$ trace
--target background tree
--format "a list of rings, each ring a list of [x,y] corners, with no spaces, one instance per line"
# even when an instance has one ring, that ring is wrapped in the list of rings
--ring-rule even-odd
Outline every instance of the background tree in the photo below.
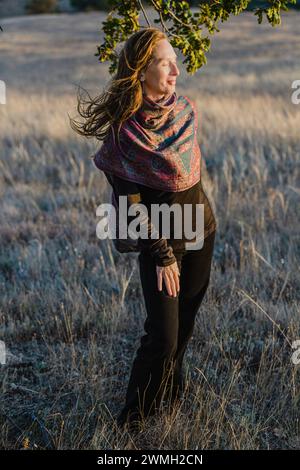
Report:
[[[57,0],[29,0],[26,5],[26,9],[27,13],[32,14],[36,14],[51,13],[56,12],[57,8]]]
[[[76,9],[79,10],[83,11],[98,10],[102,10],[107,11],[105,10],[110,10],[110,1],[108,0],[70,0],[71,5]]]
[[[281,24],[281,14],[282,10],[286,11],[290,8],[300,8],[300,2],[296,0],[192,0],[186,1],[168,0],[70,0],[72,7],[85,11],[94,9],[99,10],[109,11],[107,18],[103,23],[102,29],[105,34],[104,43],[98,46],[96,55],[101,62],[110,61],[109,73],[113,74],[117,68],[118,56],[116,49],[119,42],[123,42],[134,32],[142,27],[139,23],[139,14],[143,14],[149,26],[151,25],[145,10],[144,6],[152,6],[158,14],[159,18],[154,19],[154,23],[160,23],[167,34],[173,47],[179,49],[185,57],[183,63],[187,65],[187,72],[193,74],[207,62],[206,55],[210,48],[211,42],[209,36],[202,36],[204,27],[210,35],[219,32],[218,23],[226,21],[233,15],[238,15],[247,10],[253,11],[259,23],[262,23],[264,16],[273,27]],[[27,10],[32,13],[41,13],[56,10],[57,0],[29,0]],[[198,11],[193,13],[189,7],[197,7]],[[172,22],[171,26],[166,27],[166,22]]]
[[[248,0],[201,0],[197,2],[198,10],[193,13],[190,8],[192,2],[173,0],[108,0],[112,7],[102,28],[105,35],[103,44],[98,45],[96,55],[101,62],[110,61],[109,73],[113,74],[117,68],[118,56],[116,49],[119,42],[123,42],[134,32],[144,26],[139,24],[139,14],[143,14],[148,25],[152,27],[144,7],[151,5],[160,17],[154,19],[154,23],[160,23],[167,34],[172,47],[179,49],[185,57],[186,68],[187,72],[193,74],[207,62],[205,53],[209,51],[211,42],[209,36],[201,36],[205,27],[210,35],[220,31],[217,23],[226,21],[233,15],[239,15],[248,8],[252,2]],[[253,10],[259,23],[262,23],[264,16],[273,27],[281,24],[281,10],[288,11],[288,5],[295,5],[298,0],[268,0],[259,7]],[[172,22],[167,28],[166,22]]]

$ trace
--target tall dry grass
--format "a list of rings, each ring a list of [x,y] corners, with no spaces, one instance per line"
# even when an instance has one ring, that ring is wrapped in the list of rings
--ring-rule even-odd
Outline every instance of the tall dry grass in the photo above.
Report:
[[[17,18],[2,21],[6,31],[1,40],[1,79],[7,83],[7,104],[0,107],[0,162],[1,206],[0,298],[1,338],[7,345],[7,364],[1,366],[1,448],[113,449],[124,448],[128,436],[117,431],[114,420],[123,404],[130,370],[143,328],[145,312],[135,254],[121,255],[113,250],[111,243],[96,238],[96,206],[107,198],[107,181],[93,166],[89,158],[99,142],[83,140],[69,128],[67,113],[75,115],[76,85],[80,83],[92,93],[99,91],[109,77],[107,64],[99,64],[93,56],[99,37],[101,13],[86,14]],[[164,413],[150,420],[144,434],[131,445],[137,448],[168,449],[299,449],[300,366],[292,363],[292,342],[300,338],[299,317],[299,203],[300,107],[291,103],[291,82],[300,77],[299,13],[285,14],[282,27],[274,29],[267,25],[259,25],[250,13],[234,19],[216,37],[206,66],[191,78],[182,67],[176,91],[196,100],[199,113],[199,140],[204,161],[203,170],[204,185],[214,207],[218,227],[210,285],[197,317],[195,328],[185,359],[188,387],[184,401],[170,414]]]

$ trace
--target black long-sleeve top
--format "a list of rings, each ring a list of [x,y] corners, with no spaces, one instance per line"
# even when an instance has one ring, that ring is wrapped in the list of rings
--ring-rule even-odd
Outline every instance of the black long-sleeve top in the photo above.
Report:
[[[112,186],[116,196],[127,196],[127,207],[135,203],[141,203],[145,205],[149,214],[143,219],[142,223],[146,224],[148,237],[144,239],[140,237],[138,240],[139,249],[149,251],[158,266],[168,266],[176,261],[175,253],[186,253],[185,242],[191,242],[196,239],[186,239],[182,223],[182,236],[179,238],[174,237],[176,225],[175,226],[172,211],[170,211],[170,232],[167,237],[163,236],[162,229],[162,213],[159,217],[159,224],[158,231],[151,220],[151,204],[166,204],[170,206],[177,203],[181,206],[182,214],[184,214],[184,204],[192,204],[192,229],[196,230],[195,217],[195,204],[204,204],[204,238],[217,229],[217,224],[211,206],[202,186],[201,180],[190,188],[179,192],[163,191],[124,179],[110,173],[104,172],[109,182]],[[127,216],[127,221],[128,225],[135,216]],[[152,233],[157,233],[157,238],[150,237]]]

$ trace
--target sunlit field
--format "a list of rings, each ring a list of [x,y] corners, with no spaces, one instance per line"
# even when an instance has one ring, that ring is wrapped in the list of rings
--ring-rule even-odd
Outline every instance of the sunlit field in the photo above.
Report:
[[[93,95],[100,92],[110,78],[107,63],[100,63],[95,56],[96,46],[102,42],[101,21],[107,17],[100,13],[28,16],[0,20],[4,30],[0,37],[0,79],[6,82],[6,104],[0,105],[0,216],[0,338],[6,344],[6,363],[1,366],[0,447],[7,449],[122,449],[126,447],[152,449],[300,449],[300,365],[292,361],[293,341],[300,339],[299,285],[300,179],[300,106],[292,103],[292,82],[300,79],[300,13],[294,12],[284,15],[281,27],[273,28],[265,22],[260,26],[250,12],[219,26],[222,32],[214,37],[206,65],[192,76],[186,72],[182,54],[178,50],[180,70],[176,91],[196,101],[199,115],[198,138],[202,153],[202,179],[216,216],[218,228],[209,288],[197,316],[195,327],[185,358],[187,388],[184,400],[169,414],[166,410],[148,420],[146,429],[135,440],[118,430],[114,420],[123,405],[131,366],[142,334],[146,314],[139,277],[137,254],[121,254],[115,251],[111,240],[99,240],[96,235],[96,206],[109,200],[110,189],[103,174],[93,166],[91,156],[101,143],[95,139],[84,139],[71,130],[68,115],[76,117],[76,92],[79,84]]]

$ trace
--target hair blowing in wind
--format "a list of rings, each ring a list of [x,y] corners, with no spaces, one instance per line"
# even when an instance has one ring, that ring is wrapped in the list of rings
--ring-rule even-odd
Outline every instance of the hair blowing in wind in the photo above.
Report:
[[[118,124],[118,134],[122,123],[132,116],[141,106],[143,99],[143,92],[142,85],[140,81],[140,74],[151,64],[153,50],[158,42],[163,39],[167,39],[166,34],[160,30],[154,27],[149,27],[138,31],[131,35],[127,40],[119,55],[117,72],[108,83],[105,90],[93,99],[85,89],[89,99],[84,99],[80,92],[80,87],[78,88],[77,101],[77,111],[84,120],[82,123],[70,118],[70,125],[77,133],[86,137],[94,137],[100,140],[104,140],[113,124]]]

